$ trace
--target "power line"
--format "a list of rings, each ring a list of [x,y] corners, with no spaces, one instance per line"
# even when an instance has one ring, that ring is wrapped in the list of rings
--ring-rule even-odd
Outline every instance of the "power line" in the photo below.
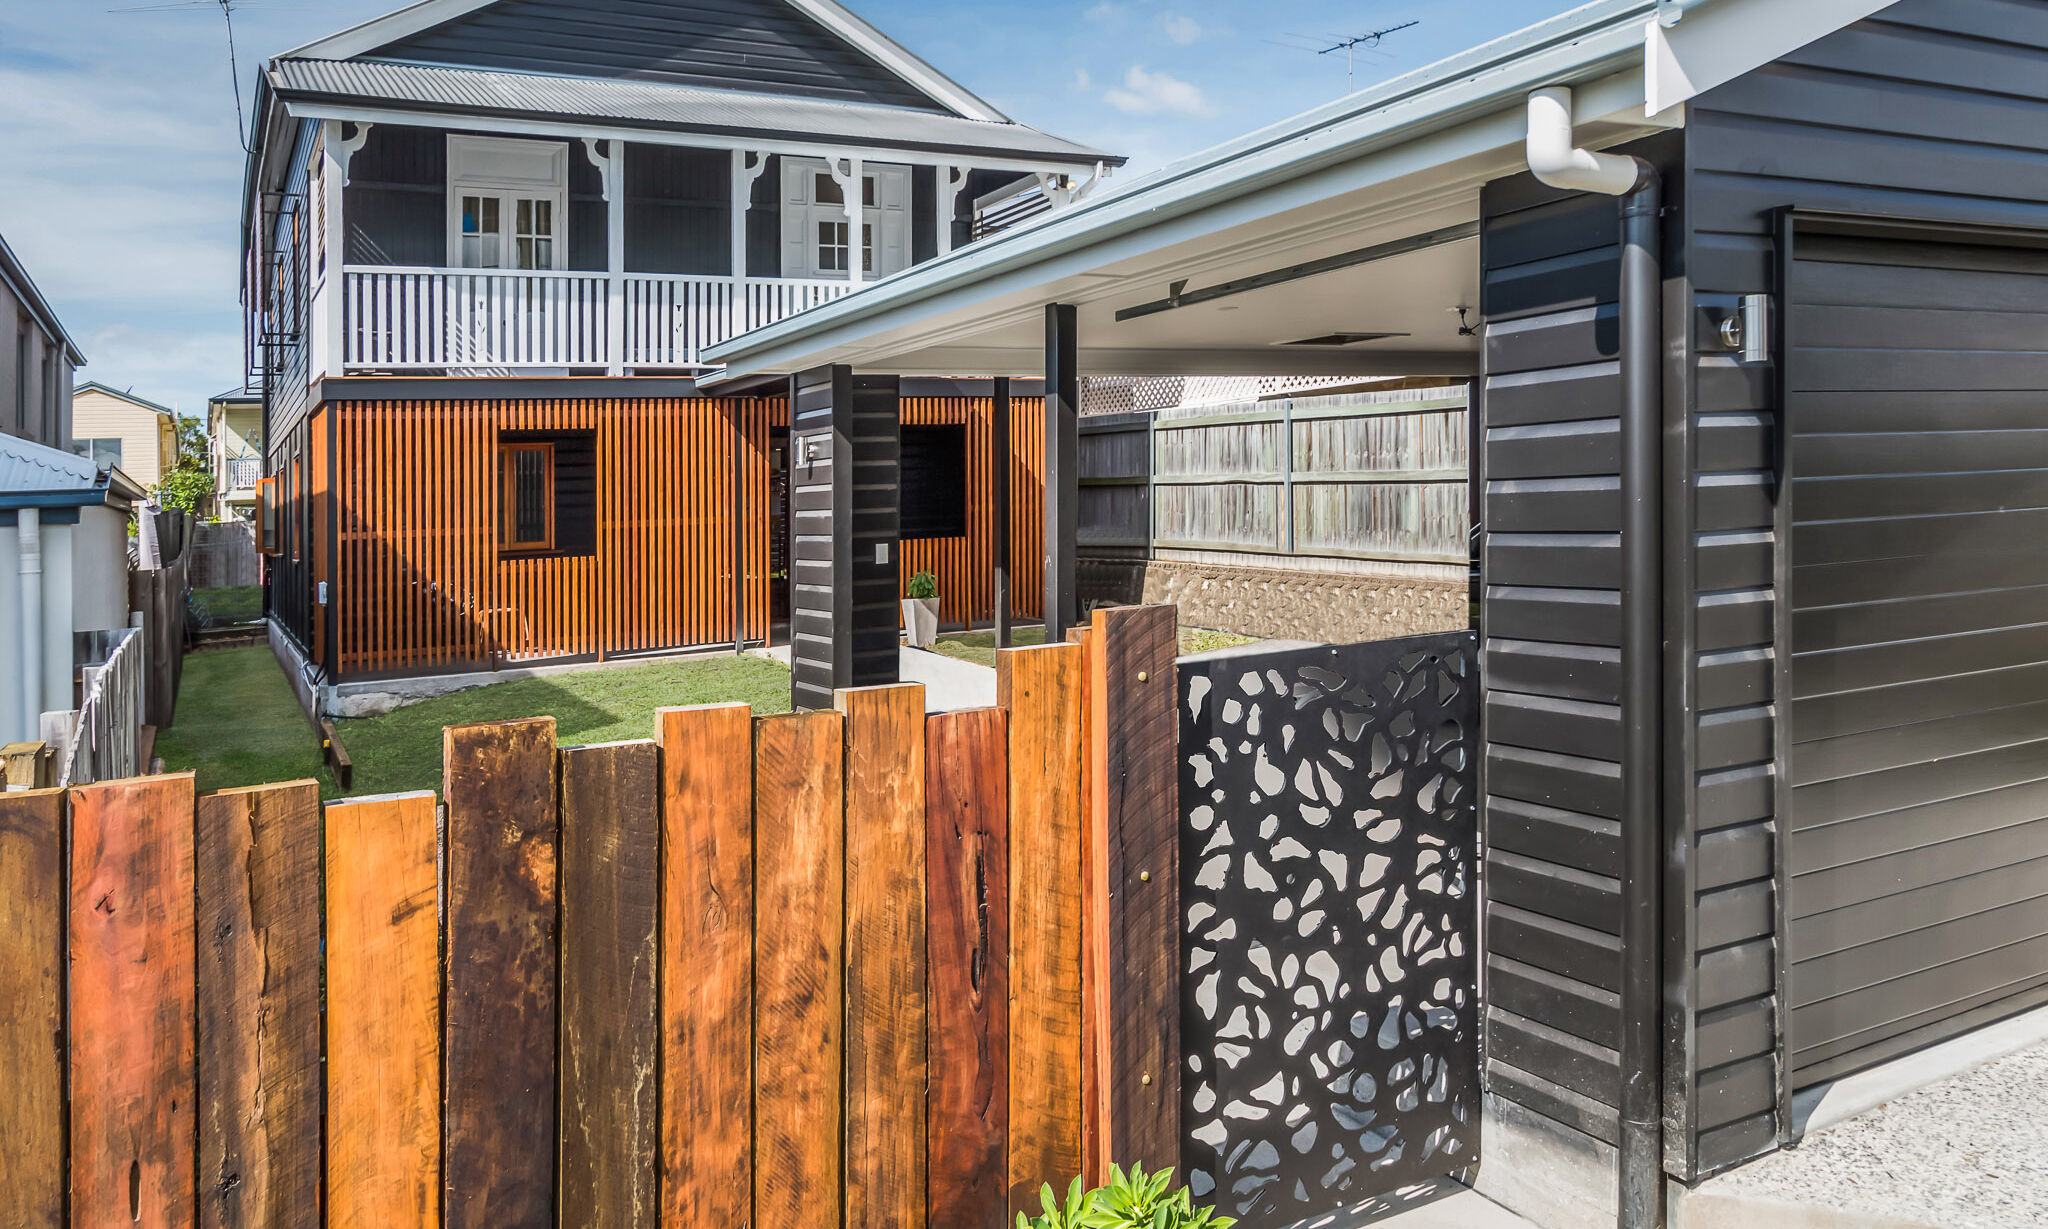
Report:
[[[1376,48],[1385,36],[1418,26],[1420,21],[1416,20],[1363,35],[1338,39],[1333,45],[1320,49],[1317,54],[1326,55],[1341,51],[1346,54],[1347,76],[1347,93],[1354,91],[1355,53],[1359,47]]]
[[[225,27],[232,88],[234,92],[238,140],[245,152],[251,151],[251,140],[239,82],[239,62],[236,48],[233,20],[235,10],[264,0],[163,0],[159,3],[143,4],[109,10],[114,13],[199,12],[216,9],[222,14]]]

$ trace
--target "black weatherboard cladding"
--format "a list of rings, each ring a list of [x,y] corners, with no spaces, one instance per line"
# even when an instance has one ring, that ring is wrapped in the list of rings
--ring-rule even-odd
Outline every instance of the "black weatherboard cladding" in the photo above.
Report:
[[[573,76],[628,79],[790,94],[942,111],[942,107],[832,32],[782,0],[505,0],[372,52],[370,58]]]
[[[1682,1177],[1712,1173],[1773,1147],[1781,1132],[1772,1105],[1788,1091],[1800,1055],[1776,1053],[1784,1024],[1793,1048],[1806,1047],[1811,1079],[1853,1069],[1854,1038],[1807,1044],[1819,1014],[1799,1003],[1828,991],[1807,966],[1801,922],[1784,935],[1796,967],[1780,971],[1772,958],[1774,912],[1802,915],[1813,896],[1804,868],[1925,848],[1955,850],[1964,832],[1932,822],[1901,828],[1867,820],[1810,831],[1808,793],[1774,773],[1786,710],[1775,704],[1774,641],[1796,650],[1807,615],[1786,616],[1826,567],[1803,562],[1799,535],[1781,555],[1776,480],[1779,410],[1773,369],[1740,364],[1715,343],[1706,311],[1732,308],[1741,294],[1778,291],[1775,215],[1785,207],[2016,226],[2048,225],[2048,0],[1907,0],[1706,95],[1691,105],[1686,132],[1689,290],[1695,298],[1691,410],[1679,418],[1689,459],[1692,609],[1681,682],[1696,698],[1697,724],[1684,744],[1688,863],[1681,873],[1694,907],[1673,932],[1681,946],[1666,977],[1685,993],[1666,1043],[1672,1092],[1667,1162]],[[1867,376],[1901,375],[1904,390],[1929,359],[1912,355],[1912,307],[1857,313],[1866,356]],[[1951,890],[1977,892],[1957,862],[1959,888],[1895,897],[1866,911],[1927,946],[1961,939],[1966,927],[1932,928],[1911,906]],[[1947,409],[1910,394],[1897,425],[1918,435],[1906,448],[1933,456],[1958,436],[1925,433]],[[1954,996],[1955,1023],[1976,1023],[2024,1006],[2048,973],[2048,958],[2034,956],[2034,987],[2001,1001]],[[1940,1012],[1896,1035],[1889,1023],[1870,1035],[1862,1059],[1872,1062],[1941,1036]],[[2023,906],[1985,912],[1971,941],[1988,951],[2019,936]],[[1917,973],[1875,966],[1893,952],[1880,941],[1839,959],[1904,990]],[[1827,703],[1804,696],[1806,672],[1790,660],[1792,740]],[[2048,856],[2048,837],[2000,853],[2006,886],[2012,892],[2016,866]],[[1944,581],[1915,571],[1929,563],[1895,568],[1881,582],[1901,594]],[[1770,866],[1794,873],[1787,900],[1775,900]],[[2014,665],[1947,663],[1941,687],[1964,671]],[[1781,978],[1795,1009],[1787,1022],[1777,1012]],[[1998,741],[2015,741],[2025,714],[2013,714]],[[1980,958],[1956,947],[1951,970]],[[1795,779],[1806,757],[1794,747],[1788,757]],[[1973,701],[1978,711],[1999,706],[1989,692]],[[1786,848],[1773,847],[1774,834],[1790,826]],[[1862,400],[1869,416],[1888,394]]]

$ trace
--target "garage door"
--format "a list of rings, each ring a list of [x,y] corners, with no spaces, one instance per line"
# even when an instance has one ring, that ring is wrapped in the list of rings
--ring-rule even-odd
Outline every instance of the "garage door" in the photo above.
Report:
[[[1793,1084],[1803,1088],[2048,1001],[2048,325],[2048,254],[2037,250],[1801,235],[1788,287],[1788,397],[1792,585],[1788,981]]]

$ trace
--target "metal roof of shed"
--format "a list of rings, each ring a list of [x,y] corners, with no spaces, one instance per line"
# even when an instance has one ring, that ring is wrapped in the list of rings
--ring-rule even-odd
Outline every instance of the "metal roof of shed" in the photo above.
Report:
[[[13,436],[0,434],[0,508],[48,506],[89,506],[103,503],[132,501],[145,493],[117,470],[98,468],[91,460]]]
[[[447,115],[539,119],[577,118],[658,130],[742,137],[813,137],[836,142],[941,152],[998,152],[1072,165],[1122,164],[1125,159],[1015,123],[972,119],[927,111],[791,95],[735,91],[645,81],[566,77],[379,61],[291,58],[273,61],[266,77],[273,92],[286,102],[403,106]]]

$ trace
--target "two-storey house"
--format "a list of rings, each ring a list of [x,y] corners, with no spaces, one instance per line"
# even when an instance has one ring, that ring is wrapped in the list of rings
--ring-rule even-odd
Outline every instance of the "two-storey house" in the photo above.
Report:
[[[66,448],[71,438],[69,414],[74,373],[86,361],[13,251],[0,237],[0,327],[6,330],[0,337],[0,432],[58,449]]]
[[[257,517],[280,627],[325,679],[459,671],[515,660],[592,658],[764,640],[784,600],[787,406],[781,395],[717,399],[696,389],[704,347],[850,292],[1085,193],[1122,160],[1015,122],[832,0],[430,0],[271,59],[262,75],[244,211],[252,373],[264,393],[266,473]],[[940,570],[950,623],[989,619],[988,546],[968,531],[991,523],[994,410],[986,383],[903,388],[904,452],[942,474],[931,515],[904,530],[902,567]],[[1021,498],[1036,471],[1029,402],[1007,418],[1019,447],[1010,484]],[[1028,562],[1039,550],[1030,524],[1016,525],[1012,551]]]

